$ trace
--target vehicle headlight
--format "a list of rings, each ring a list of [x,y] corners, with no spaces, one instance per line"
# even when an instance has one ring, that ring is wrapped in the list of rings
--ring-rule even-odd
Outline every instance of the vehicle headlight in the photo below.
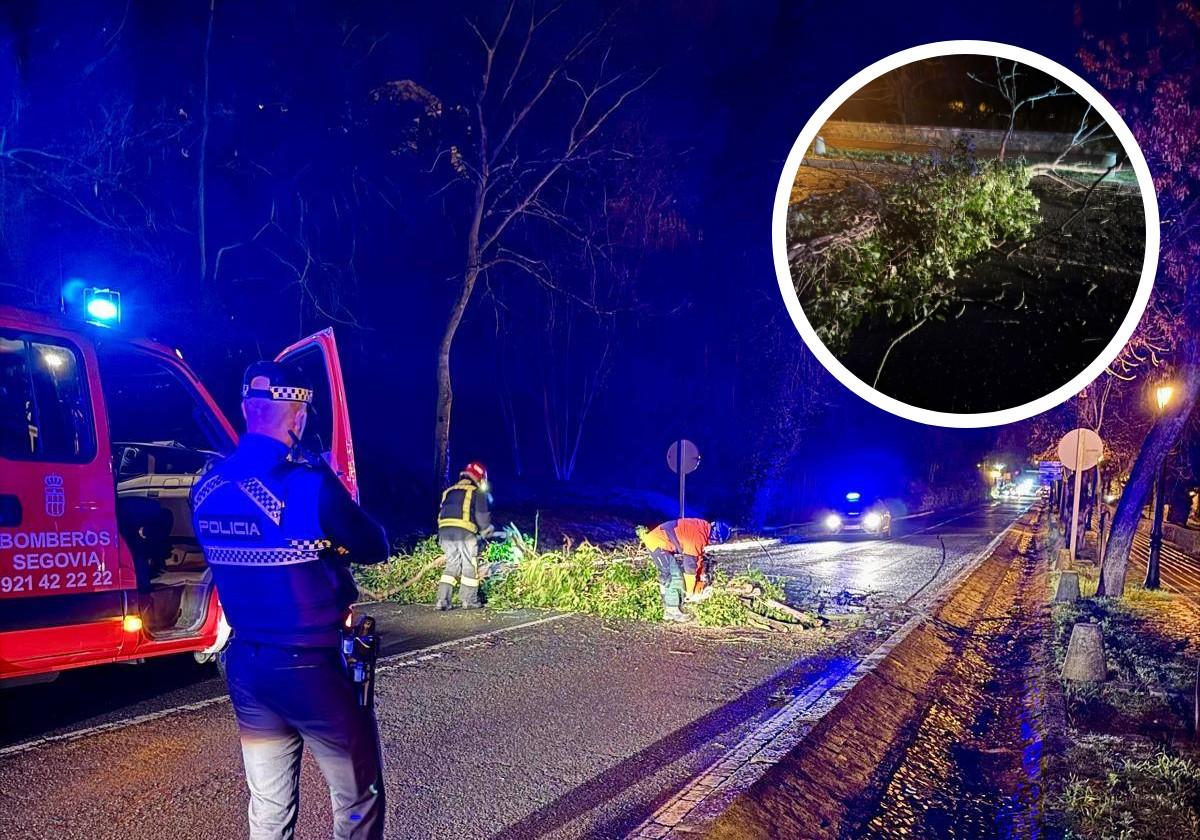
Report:
[[[870,531],[877,531],[881,528],[883,520],[881,515],[877,512],[869,512],[864,517],[864,527]]]
[[[836,531],[840,529],[842,522],[841,517],[834,513],[829,513],[824,520],[824,524],[827,530],[832,531]]]

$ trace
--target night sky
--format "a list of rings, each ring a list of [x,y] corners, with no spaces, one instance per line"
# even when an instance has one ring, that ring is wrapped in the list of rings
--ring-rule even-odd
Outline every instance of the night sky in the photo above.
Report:
[[[399,116],[371,103],[370,92],[388,81],[412,78],[450,103],[467,100],[478,73],[478,44],[465,19],[494,30],[497,11],[491,3],[218,2],[209,57],[209,260],[224,249],[216,279],[199,280],[195,205],[208,4],[100,1],[64,12],[62,3],[6,4],[0,28],[0,95],[5,99],[5,145],[76,153],[104,131],[132,138],[118,189],[118,220],[91,218],[57,196],[28,188],[11,160],[4,160],[1,301],[53,308],[61,282],[76,277],[123,290],[127,327],[180,347],[233,417],[242,366],[336,320],[347,376],[365,502],[402,529],[427,520],[431,509],[434,355],[461,264],[461,221],[453,195],[432,195],[428,178],[396,155]],[[1079,33],[1070,3],[944,4],[729,3],[680,1],[628,4],[613,20],[611,65],[655,76],[613,123],[612,143],[635,151],[640,160],[619,188],[644,192],[652,182],[675,235],[648,250],[608,321],[612,361],[583,433],[574,484],[673,492],[663,453],[674,436],[697,441],[705,459],[692,484],[698,512],[746,522],[793,517],[852,482],[880,495],[905,496],[915,476],[973,475],[978,458],[1000,445],[996,431],[952,432],[899,421],[858,401],[810,361],[783,308],[771,259],[770,214],[783,161],[811,112],[848,76],[894,51],[952,37],[1000,40],[1039,52],[1078,72]],[[454,350],[453,460],[483,459],[491,468],[501,508],[507,488],[540,486],[552,479],[543,420],[548,392],[575,394],[582,373],[555,380],[555,360],[585,371],[603,331],[589,313],[567,307],[525,276],[498,271],[471,305]],[[780,430],[797,411],[786,373],[802,365],[817,407],[791,445]],[[299,252],[281,230],[302,230],[320,258],[312,273],[315,295],[307,299],[288,273]],[[570,2],[561,13],[564,31],[589,27],[612,11],[603,4]],[[551,307],[574,325],[570,345],[546,338]],[[511,407],[522,475],[505,415]]]

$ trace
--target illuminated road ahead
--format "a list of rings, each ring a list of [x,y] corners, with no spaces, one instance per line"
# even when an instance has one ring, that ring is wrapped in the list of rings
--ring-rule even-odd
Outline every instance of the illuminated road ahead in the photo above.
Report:
[[[774,545],[757,551],[741,552],[720,565],[732,571],[749,564],[769,574],[784,577],[790,600],[808,603],[843,592],[867,597],[872,607],[884,609],[897,606],[936,589],[955,574],[971,556],[1011,523],[1030,503],[1006,500],[986,503],[978,507],[954,513],[937,513],[895,520],[891,539],[860,539],[819,540],[789,545]]]
[[[878,643],[882,629],[908,615],[906,600],[915,608],[1017,516],[1020,506],[996,504],[954,516],[931,516],[896,523],[897,537],[887,541],[820,542],[758,550],[750,563],[787,577],[794,593],[869,591],[880,624],[852,633],[737,638],[713,631],[532,614],[435,613],[426,607],[378,608],[392,655],[378,681],[378,709],[388,777],[389,837],[443,838],[620,837],[770,713],[789,693],[842,670]],[[206,671],[178,661],[70,673],[54,684],[0,693],[0,836],[7,838],[243,837],[245,796],[233,719],[220,682]],[[305,761],[299,838],[328,837],[328,795],[313,763]],[[727,569],[748,561],[728,556]],[[943,564],[939,534],[948,548]]]

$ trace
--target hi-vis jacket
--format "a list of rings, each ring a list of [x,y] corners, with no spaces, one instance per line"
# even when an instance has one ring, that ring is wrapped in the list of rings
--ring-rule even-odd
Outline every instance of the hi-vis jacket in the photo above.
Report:
[[[340,628],[358,595],[348,565],[386,561],[389,547],[382,528],[357,505],[332,472],[288,460],[288,447],[266,435],[246,434],[233,454],[208,472],[192,490],[193,523],[227,617],[237,639],[291,646],[337,646]]]
[[[642,543],[651,551],[660,549],[671,553],[686,555],[700,559],[704,559],[704,550],[710,542],[711,525],[708,521],[697,518],[685,518],[665,522],[642,536]]]
[[[439,537],[461,538],[468,534],[479,534],[487,532],[491,524],[487,493],[470,478],[463,477],[443,492],[438,518]]]

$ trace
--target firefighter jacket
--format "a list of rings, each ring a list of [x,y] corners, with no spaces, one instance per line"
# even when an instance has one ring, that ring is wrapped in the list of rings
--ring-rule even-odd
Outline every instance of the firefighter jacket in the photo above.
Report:
[[[438,518],[438,527],[439,537],[462,538],[468,534],[481,534],[485,536],[491,531],[491,524],[488,494],[473,480],[464,476],[443,492]]]
[[[704,550],[710,542],[711,524],[706,520],[695,518],[684,518],[666,522],[645,534],[642,539],[645,546],[652,551],[661,549],[676,554],[682,554],[700,559],[704,558]]]
[[[337,646],[341,627],[357,594],[348,563],[376,563],[387,559],[388,545],[382,528],[359,507],[331,471],[291,461],[287,446],[264,435],[246,434],[233,454],[208,472],[192,489],[193,523],[230,626],[238,639],[290,646]]]

